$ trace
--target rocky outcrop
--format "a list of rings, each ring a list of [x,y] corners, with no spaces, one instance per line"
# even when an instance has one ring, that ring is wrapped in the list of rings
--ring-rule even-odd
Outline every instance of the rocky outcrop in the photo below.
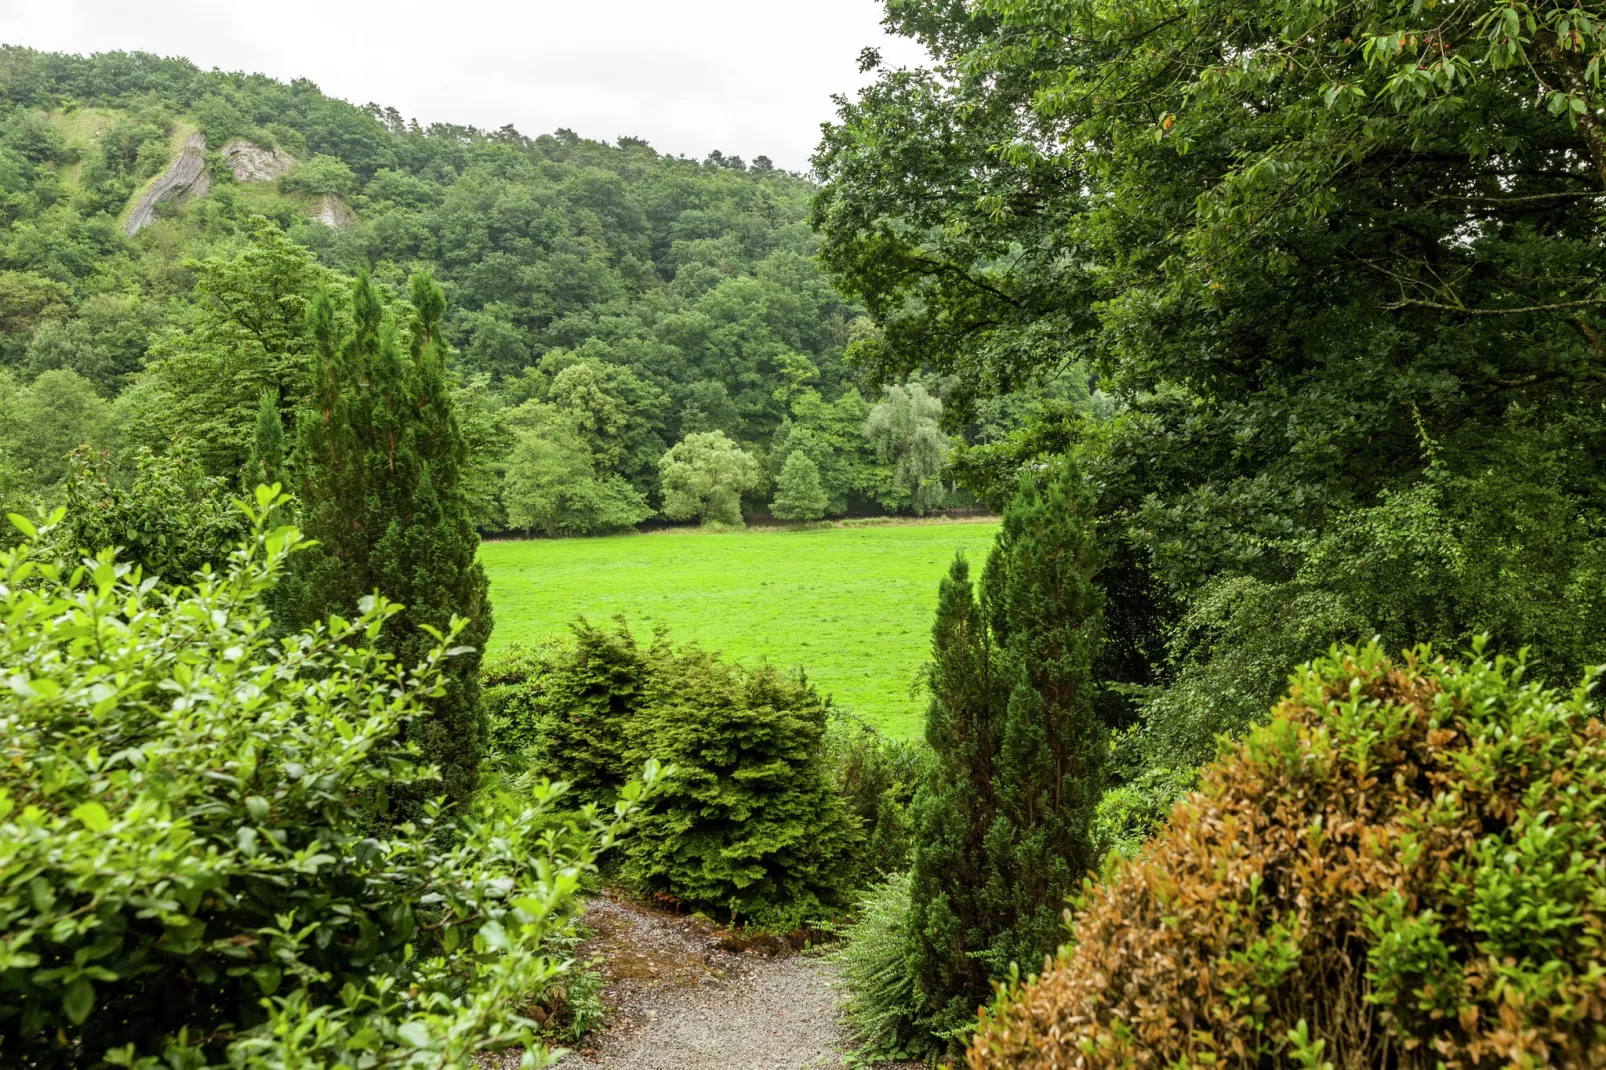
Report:
[[[354,212],[341,198],[331,195],[317,195],[308,202],[308,208],[314,221],[318,222],[335,229],[342,229],[352,224],[356,218]]]
[[[273,181],[288,172],[294,163],[294,158],[281,150],[264,148],[242,138],[234,138],[225,143],[221,151],[222,160],[230,169],[236,181],[241,183]]]
[[[158,205],[194,196],[204,196],[211,181],[204,171],[206,141],[204,135],[197,131],[187,139],[179,156],[164,174],[157,178],[147,189],[129,216],[123,227],[125,233],[132,236],[155,220]]]

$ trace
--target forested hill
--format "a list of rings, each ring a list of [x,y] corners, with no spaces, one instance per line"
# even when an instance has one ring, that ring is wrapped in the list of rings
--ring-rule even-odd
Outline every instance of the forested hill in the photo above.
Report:
[[[803,177],[713,151],[704,161],[670,157],[629,136],[609,145],[562,130],[544,136],[407,122],[396,111],[330,99],[311,83],[201,70],[187,61],[121,53],[83,57],[0,48],[0,361],[11,372],[0,393],[11,444],[9,482],[38,489],[62,478],[65,451],[81,440],[115,451],[191,437],[212,476],[237,476],[260,388],[277,389],[288,412],[297,386],[272,354],[195,364],[206,345],[293,350],[306,339],[264,340],[271,326],[239,311],[239,295],[255,292],[281,328],[295,335],[308,287],[368,269],[384,291],[400,296],[408,270],[430,266],[447,293],[446,331],[460,376],[475,386],[469,409],[498,410],[549,397],[554,376],[577,361],[602,369],[602,388],[635,437],[597,462],[656,502],[656,464],[664,449],[689,433],[717,430],[766,455],[801,396],[825,413],[846,397],[841,423],[861,426],[869,409],[842,363],[855,313],[816,269],[805,209],[814,187]],[[837,507],[873,493],[874,476],[861,471],[828,488]],[[210,403],[189,397],[203,376],[236,381]]]

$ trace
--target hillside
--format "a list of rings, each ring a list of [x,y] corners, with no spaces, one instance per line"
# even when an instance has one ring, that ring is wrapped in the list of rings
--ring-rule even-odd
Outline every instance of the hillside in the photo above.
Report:
[[[850,395],[844,418],[855,427],[869,411],[842,358],[856,311],[817,272],[805,212],[814,187],[800,176],[713,152],[703,161],[669,157],[628,136],[606,144],[563,130],[541,136],[406,122],[394,111],[327,98],[312,83],[200,70],[188,62],[138,54],[69,56],[0,48],[0,365],[13,374],[0,404],[47,372],[69,370],[95,389],[59,374],[45,383],[86,414],[76,437],[106,448],[165,445],[180,431],[165,415],[176,403],[144,369],[175,350],[193,351],[207,273],[257,242],[262,222],[311,256],[301,281],[337,280],[364,269],[393,294],[413,267],[431,267],[447,294],[446,330],[459,376],[487,412],[547,399],[556,373],[578,361],[622,369],[606,385],[638,433],[628,452],[601,465],[655,499],[657,457],[688,432],[718,430],[762,455],[806,392],[827,407]],[[61,475],[59,463],[13,449],[11,484],[44,488]],[[244,447],[197,436],[201,457],[212,474],[234,476]],[[242,384],[226,404],[248,413],[266,379]],[[866,503],[869,480],[835,496]],[[10,403],[12,422],[26,417],[26,398]]]

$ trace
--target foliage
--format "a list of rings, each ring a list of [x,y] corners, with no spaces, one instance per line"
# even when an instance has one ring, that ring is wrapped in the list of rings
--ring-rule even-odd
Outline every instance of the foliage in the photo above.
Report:
[[[0,447],[30,488],[57,490],[70,474],[69,454],[82,445],[104,450],[116,444],[116,432],[111,407],[85,378],[68,368],[41,373],[30,385],[19,387],[11,377],[0,369]]]
[[[841,932],[843,942],[833,954],[848,992],[843,1015],[862,1046],[856,1056],[873,1061],[907,1059],[923,1047],[910,1019],[909,1008],[918,1004],[907,926],[910,904],[910,881],[907,874],[891,874],[865,891],[857,901],[852,921]]]
[[[230,484],[219,478],[206,476],[197,463],[180,448],[162,457],[142,448],[137,455],[135,479],[126,487],[105,475],[107,456],[82,449],[74,452],[72,473],[66,485],[67,516],[57,533],[65,555],[88,554],[98,547],[117,547],[120,561],[140,567],[146,576],[180,584],[204,568],[223,569],[233,551],[249,533],[245,517],[233,503]]]
[[[1287,670],[1338,641],[1380,635],[1392,647],[1427,640],[1453,648],[1484,632],[1502,649],[1530,648],[1535,670],[1562,680],[1606,659],[1606,616],[1598,600],[1605,487],[1592,461],[1603,443],[1601,175],[1597,6],[1235,0],[1220,6],[1096,5],[1023,0],[937,5],[888,0],[888,25],[930,49],[930,70],[890,69],[841,109],[815,160],[824,183],[813,208],[825,265],[870,319],[853,352],[882,381],[941,373],[948,422],[982,419],[985,403],[1092,371],[1099,411],[1045,411],[961,458],[957,474],[988,501],[1008,493],[1021,469],[1072,450],[1096,485],[1108,638],[1096,671],[1111,724],[1141,723],[1145,759],[1120,775],[1155,778],[1183,772],[1165,741],[1198,754],[1218,729],[1240,732],[1273,702]]]
[[[644,816],[626,850],[623,874],[637,888],[770,930],[791,930],[846,906],[861,838],[858,823],[843,805],[824,762],[822,747],[828,708],[802,675],[787,676],[766,665],[753,669],[730,666],[692,646],[673,653],[658,644],[646,703],[631,725],[625,768],[644,754],[657,755],[676,770],[675,781]]]
[[[317,154],[293,167],[290,172],[278,180],[279,188],[285,192],[319,196],[350,197],[357,188],[357,176],[345,162],[336,157],[322,154]]]
[[[468,622],[460,637],[468,650],[451,665],[445,690],[431,702],[431,714],[409,727],[431,761],[440,764],[447,793],[461,801],[472,793],[486,729],[480,705],[479,657],[492,626],[485,574],[475,557],[479,545],[462,479],[467,450],[456,421],[446,379],[448,352],[438,330],[445,297],[426,272],[410,279],[412,303],[403,326],[385,306],[368,276],[358,276],[352,292],[350,330],[337,321],[332,297],[322,293],[312,307],[310,321],[317,347],[314,397],[299,416],[293,465],[304,526],[320,545],[299,560],[300,604],[285,610],[289,623],[304,623],[375,590],[408,606],[382,641],[404,663],[431,647],[450,618],[461,616]]]
[[[822,486],[818,467],[805,451],[798,449],[789,455],[776,482],[776,492],[771,507],[772,514],[778,518],[790,520],[818,520],[824,515],[829,501]]]
[[[630,528],[653,514],[644,497],[621,476],[609,474],[588,445],[577,419],[557,406],[531,401],[520,407],[513,416],[522,424],[507,460],[501,495],[508,525],[514,529],[537,530],[549,536],[599,534]]]
[[[276,640],[262,598],[305,542],[295,529],[264,527],[278,502],[263,488],[248,515],[254,532],[221,573],[199,577],[193,587],[152,587],[108,549],[80,566],[50,554],[26,522],[24,543],[0,556],[0,635],[13,676],[0,707],[6,758],[0,765],[0,1045],[21,1066],[77,1066],[89,1061],[144,1068],[337,1065],[470,1066],[483,1053],[525,1044],[527,1067],[546,1063],[530,1021],[515,1010],[569,968],[541,946],[571,923],[574,889],[618,831],[640,788],[630,790],[611,823],[586,810],[570,825],[539,834],[561,786],[481,803],[445,824],[438,806],[427,807],[425,823],[375,835],[375,808],[396,791],[439,787],[399,731],[438,695],[464,622],[456,619],[416,667],[403,666],[379,651],[379,639],[401,609],[382,598],[366,598],[358,612]]]
[[[552,663],[536,700],[545,708],[546,722],[540,742],[543,760],[552,768],[565,768],[580,797],[600,803],[611,801],[628,776],[626,756],[635,736],[635,723],[646,703],[656,657],[664,653],[656,643],[650,651],[642,651],[621,619],[613,632],[592,626],[580,617],[571,625],[575,643]]]
[[[482,698],[487,726],[487,757],[505,759],[541,745],[545,707],[540,701],[546,677],[558,656],[558,643],[550,640],[530,646],[514,644],[487,653],[481,664]]]
[[[891,510],[907,507],[922,515],[940,504],[945,495],[945,489],[937,478],[947,460],[949,448],[948,437],[938,428],[942,407],[939,399],[931,396],[920,383],[912,383],[905,386],[888,386],[882,400],[870,411],[864,426],[864,435],[874,446],[881,461],[893,465],[890,479],[877,489],[877,499]]]
[[[988,1016],[971,1052],[971,1066],[1171,1066],[1178,1061],[1251,1060],[1270,1067],[1375,1065],[1387,1061],[1404,1066],[1587,1065],[1603,1058],[1603,1037],[1592,1012],[1599,999],[1604,867],[1597,848],[1606,778],[1606,748],[1591,676],[1569,696],[1529,681],[1521,659],[1451,661],[1420,647],[1393,661],[1374,644],[1340,648],[1300,670],[1269,722],[1228,748],[1141,856],[1118,864],[1088,894],[1073,920],[1073,943],[1043,978],[1008,992]]]
[[[869,506],[874,489],[885,481],[886,473],[862,431],[870,410],[857,389],[849,388],[834,402],[826,402],[816,390],[805,390],[791,402],[791,414],[776,432],[771,455],[771,472],[777,479],[794,452],[804,452],[816,466],[826,498],[825,514],[838,515],[847,512],[852,505]]]
[[[708,523],[738,526],[742,524],[741,495],[759,486],[760,472],[757,462],[718,430],[691,434],[663,455],[660,465],[663,490],[663,514],[670,519],[698,519]]]
[[[729,665],[693,646],[675,650],[661,632],[643,648],[621,620],[609,631],[578,620],[573,624],[574,641],[526,676],[524,698],[535,712],[535,730],[516,744],[535,770],[568,769],[580,799],[606,804],[619,794],[639,756],[650,753],[673,768],[681,789],[662,795],[629,841],[620,872],[640,892],[671,897],[687,906],[768,928],[791,929],[842,906],[864,864],[858,817],[850,812],[826,764],[825,729],[828,706],[804,680],[785,676],[766,666],[751,670]]]
[[[915,795],[909,927],[917,1000],[905,1010],[927,1042],[963,1031],[992,982],[1007,977],[1014,966],[1030,968],[1055,949],[1064,899],[1096,865],[1092,842],[1094,811],[1104,784],[1105,733],[1093,700],[1092,666],[1097,649],[1103,595],[1091,579],[1098,559],[1091,537],[1089,490],[1075,466],[1064,462],[1043,491],[1025,476],[975,594],[964,557],[958,557],[942,586],[933,634],[926,736],[935,757],[929,775]]]
[[[907,870],[911,845],[909,808],[916,786],[926,774],[927,754],[916,742],[888,738],[857,716],[837,710],[828,724],[824,742],[824,762],[832,770],[838,789],[850,811],[857,816],[865,832],[860,854],[865,872],[854,884],[863,887],[876,878]]]
[[[114,438],[158,451],[182,437],[210,475],[234,478],[249,459],[253,417],[263,388],[276,391],[287,435],[293,438],[294,409],[311,395],[315,344],[303,313],[316,294],[366,267],[381,290],[400,298],[414,266],[428,267],[452,296],[439,328],[459,354],[458,409],[475,456],[466,478],[482,530],[507,531],[497,484],[514,442],[500,418],[531,398],[565,408],[579,421],[602,488],[615,500],[618,476],[656,508],[660,456],[688,434],[720,430],[777,476],[786,458],[764,458],[786,424],[814,423],[807,447],[837,513],[871,504],[864,489],[887,478],[862,436],[864,379],[844,359],[859,311],[832,289],[812,259],[817,244],[804,221],[812,185],[803,177],[715,152],[703,162],[661,154],[637,138],[598,143],[563,129],[541,136],[408,121],[392,110],[331,100],[305,79],[285,83],[143,54],[56,55],[5,46],[0,61],[0,360],[25,383],[46,370],[72,370],[117,404]],[[207,195],[164,207],[158,220],[130,239],[117,222],[145,181],[163,169],[186,132],[199,129],[214,149],[234,135],[293,155],[293,168],[277,182],[237,182],[214,158]],[[312,219],[311,198],[341,197],[356,217],[338,229]],[[23,469],[24,494],[50,493],[60,471],[41,482]]]

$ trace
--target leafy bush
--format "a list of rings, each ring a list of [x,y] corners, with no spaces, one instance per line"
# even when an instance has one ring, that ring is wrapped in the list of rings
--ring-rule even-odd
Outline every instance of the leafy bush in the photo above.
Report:
[[[515,644],[485,656],[481,666],[482,698],[488,729],[489,749],[492,755],[506,758],[541,744],[545,707],[541,701],[545,680],[561,650],[556,641],[548,640],[531,647]]]
[[[909,808],[916,785],[925,774],[928,751],[916,743],[889,739],[858,718],[836,710],[829,722],[824,742],[824,760],[847,807],[861,822],[866,833],[859,854],[863,871],[857,884],[869,884],[875,879],[907,869],[911,845]]]
[[[1008,992],[987,1017],[970,1053],[971,1067],[1254,1065],[1266,1067],[1373,1066],[1602,1065],[1606,1052],[1600,1009],[1606,989],[1606,863],[1600,851],[1606,802],[1606,733],[1592,699],[1593,675],[1568,696],[1527,681],[1522,660],[1484,660],[1480,643],[1467,664],[1434,657],[1423,647],[1393,662],[1375,645],[1338,649],[1300,671],[1273,716],[1203,773],[1200,791],[1177,806],[1168,826],[1137,858],[1116,864],[1075,914],[1073,943],[1044,977]]]
[[[162,457],[143,447],[138,451],[136,476],[128,487],[103,473],[106,455],[82,448],[74,451],[66,489],[68,511],[59,535],[69,556],[103,547],[117,547],[120,562],[140,566],[146,574],[180,584],[206,566],[222,569],[235,548],[249,536],[249,524],[232,501],[228,481],[206,475],[182,447]]]
[[[41,1067],[373,1066],[469,1066],[478,1052],[524,1044],[526,1066],[541,1065],[532,1020],[517,1013],[567,968],[541,946],[571,920],[573,893],[641,791],[627,787],[613,822],[598,821],[594,809],[556,829],[545,818],[562,789],[541,784],[520,799],[504,792],[443,823],[439,803],[426,806],[424,824],[391,829],[381,812],[398,788],[440,789],[400,731],[440,689],[458,620],[417,668],[400,667],[375,648],[396,605],[368,598],[359,612],[274,641],[262,599],[304,541],[294,529],[265,530],[273,493],[257,491],[252,536],[218,577],[201,576],[193,587],[153,587],[109,551],[78,567],[49,556],[51,534],[17,520],[27,538],[0,558],[0,640],[9,677],[0,711],[0,1063]]]

